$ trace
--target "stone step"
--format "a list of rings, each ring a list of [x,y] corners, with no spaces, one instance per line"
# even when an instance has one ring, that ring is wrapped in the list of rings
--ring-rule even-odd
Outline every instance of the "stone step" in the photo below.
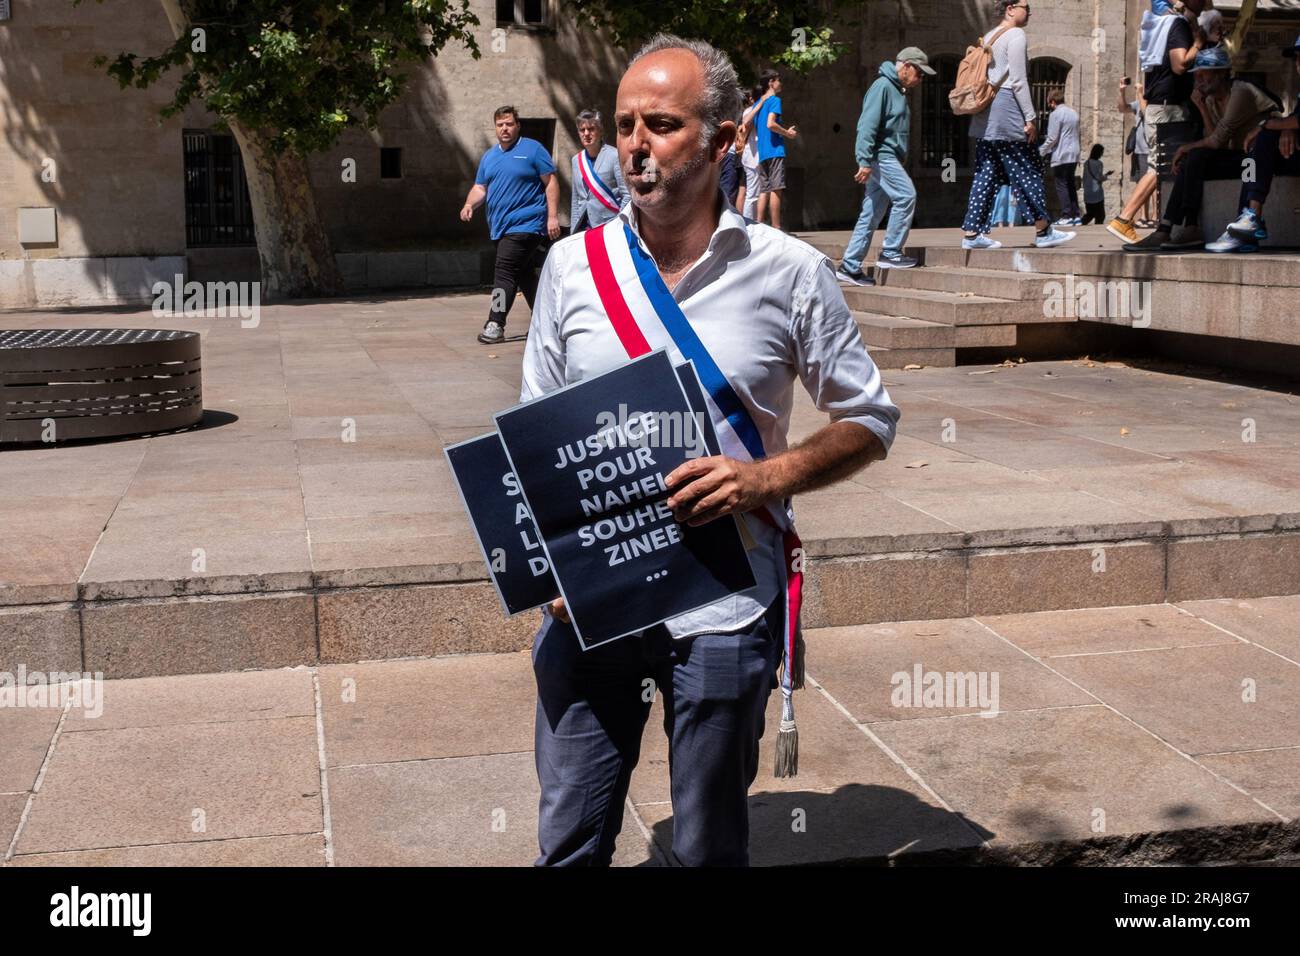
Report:
[[[148,591],[170,597],[128,598],[138,587],[76,584],[74,600],[0,605],[0,672],[40,660],[43,670],[99,671],[109,678],[229,671],[451,654],[515,651],[529,646],[540,619],[536,611],[505,619],[480,560],[463,564],[356,569],[337,584],[314,572],[305,582],[270,573],[215,580],[156,581]],[[1300,560],[1300,515],[1265,515],[1249,517],[949,531],[804,534],[808,557],[803,616],[805,628],[852,626],[872,623],[1295,593],[1295,568]],[[904,358],[908,350],[879,350],[879,357]],[[1094,573],[1099,552],[1106,554],[1107,573]]]
[[[1283,254],[1288,250],[1275,249],[1259,255],[1227,256],[1201,252],[1127,254],[1108,236],[1100,244],[1095,236],[1082,236],[1062,246],[1040,251],[1027,242],[1029,232],[1014,236],[996,235],[1006,245],[996,250],[963,250],[955,240],[955,230],[953,239],[942,245],[925,245],[916,240],[904,250],[927,266],[986,269],[1058,275],[1102,276],[1113,279],[1139,279],[1270,287],[1300,287],[1300,256]],[[847,241],[846,233],[811,233],[798,236],[838,263]],[[868,268],[874,265],[876,249],[864,263]]]
[[[924,367],[949,368],[956,366],[956,355],[955,348],[889,348],[867,345],[868,352],[879,369],[886,370],[899,370],[919,366]]]
[[[1043,251],[1023,246],[1007,246],[993,250],[965,250],[951,246],[908,249],[909,253],[930,267],[963,268],[1056,276],[1100,277],[1106,280],[1137,280],[1228,285],[1282,287],[1290,288],[1300,283],[1300,259],[1276,256],[1228,256],[1205,253],[1159,253],[1129,254],[1117,249],[1085,249],[1067,245]]]
[[[853,312],[866,346],[890,349],[950,349],[956,346],[955,326],[905,317],[866,312]]]
[[[892,349],[937,349],[1014,347],[1018,341],[1016,325],[994,325],[954,326],[902,317],[862,312],[853,312],[869,350],[873,347]]]
[[[876,276],[877,282],[887,288],[928,290],[956,294],[966,293],[1021,302],[1042,300],[1044,282],[1060,281],[1057,276],[1041,273],[1021,273],[1009,270],[943,266],[927,266],[908,270],[879,270]]]
[[[1000,325],[1052,321],[1045,315],[1041,303],[907,288],[844,286],[844,295],[851,309],[883,315],[897,315],[929,322],[956,326],[969,325]]]

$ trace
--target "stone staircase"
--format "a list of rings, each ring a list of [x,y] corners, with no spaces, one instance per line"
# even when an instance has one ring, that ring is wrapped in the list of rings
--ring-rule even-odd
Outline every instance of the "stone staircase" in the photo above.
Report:
[[[954,367],[963,349],[982,350],[967,359],[978,362],[997,361],[995,350],[1007,350],[1005,357],[1047,358],[1152,346],[1151,332],[1176,334],[1159,341],[1182,358],[1289,375],[1295,362],[1276,346],[1300,347],[1300,323],[1294,321],[1296,295],[1300,290],[1300,255],[1282,248],[1251,256],[1226,256],[1201,253],[1131,255],[1121,252],[1099,227],[1085,227],[1073,243],[1042,251],[1025,244],[1026,236],[1004,237],[1005,246],[994,250],[963,251],[956,230],[914,230],[908,252],[922,263],[915,270],[870,270],[878,284],[872,287],[845,287],[845,295],[878,366],[888,370],[914,365]],[[842,257],[848,233],[820,232],[799,235],[836,262]],[[1063,308],[1049,308],[1052,295]]]
[[[923,267],[910,270],[873,270],[878,285],[871,287],[844,287],[845,297],[856,318],[864,339],[879,368],[898,369],[911,365],[955,367],[959,349],[1015,348],[1018,326],[1062,321],[1043,314],[1043,283],[1054,278],[1046,274],[1006,268],[976,268],[965,265],[965,250],[923,247],[906,250],[921,261]],[[835,261],[843,255],[844,241],[819,235],[803,237]]]

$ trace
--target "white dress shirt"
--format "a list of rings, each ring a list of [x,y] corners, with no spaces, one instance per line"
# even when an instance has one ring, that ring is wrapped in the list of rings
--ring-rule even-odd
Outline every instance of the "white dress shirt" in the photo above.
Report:
[[[724,201],[719,221],[704,255],[684,273],[671,294],[752,418],[769,456],[786,450],[795,378],[800,379],[818,408],[836,421],[852,421],[872,431],[889,450],[899,415],[864,344],[827,257],[805,243],[767,225],[746,220]],[[604,310],[589,269],[583,236],[570,236],[553,245],[542,269],[523,362],[522,402],[610,370],[628,361],[628,356]],[[748,551],[758,587],[665,622],[675,638],[737,631],[753,623],[779,595],[783,580],[781,537],[757,517],[743,516],[754,546]],[[637,212],[630,201],[605,228],[620,229],[625,221],[637,233]],[[675,364],[685,360],[675,348],[669,352]]]

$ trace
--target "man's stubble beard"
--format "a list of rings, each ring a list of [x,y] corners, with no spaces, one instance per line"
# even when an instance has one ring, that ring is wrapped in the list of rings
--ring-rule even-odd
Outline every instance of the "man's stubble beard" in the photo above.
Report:
[[[660,171],[658,180],[652,184],[650,188],[643,191],[636,186],[631,187],[631,197],[633,204],[639,208],[656,207],[671,203],[683,193],[682,184],[689,181],[708,165],[707,153],[701,149],[691,160],[668,173]]]

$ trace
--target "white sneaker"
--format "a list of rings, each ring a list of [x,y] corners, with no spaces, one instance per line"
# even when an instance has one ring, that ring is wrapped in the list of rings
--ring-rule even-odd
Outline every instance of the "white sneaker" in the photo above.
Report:
[[[837,279],[840,283],[856,285],[857,286],[873,286],[876,284],[873,278],[867,276],[860,271],[854,272],[849,272],[842,265],[837,268],[835,275]]]
[[[1206,244],[1205,250],[1212,253],[1234,253],[1238,252],[1245,253],[1257,252],[1259,247],[1257,243],[1245,241],[1229,231],[1225,231],[1221,237],[1214,242]]]
[[[1262,216],[1255,213],[1251,208],[1247,207],[1242,210],[1238,219],[1228,225],[1227,231],[1236,237],[1248,243],[1268,239],[1268,233]]]
[[[504,324],[488,320],[479,334],[477,338],[480,343],[492,345],[501,343],[504,339]]]
[[[1063,244],[1072,240],[1076,237],[1076,233],[1072,232],[1063,232],[1053,228],[1045,235],[1036,237],[1033,244],[1038,248],[1048,248]]]
[[[1075,220],[1070,217],[1063,217],[1055,222],[1053,226],[1067,227],[1075,224]]]
[[[980,250],[1001,248],[1002,244],[998,241],[992,239],[986,235],[979,235],[973,239],[963,237],[962,244],[962,248],[966,250]]]

